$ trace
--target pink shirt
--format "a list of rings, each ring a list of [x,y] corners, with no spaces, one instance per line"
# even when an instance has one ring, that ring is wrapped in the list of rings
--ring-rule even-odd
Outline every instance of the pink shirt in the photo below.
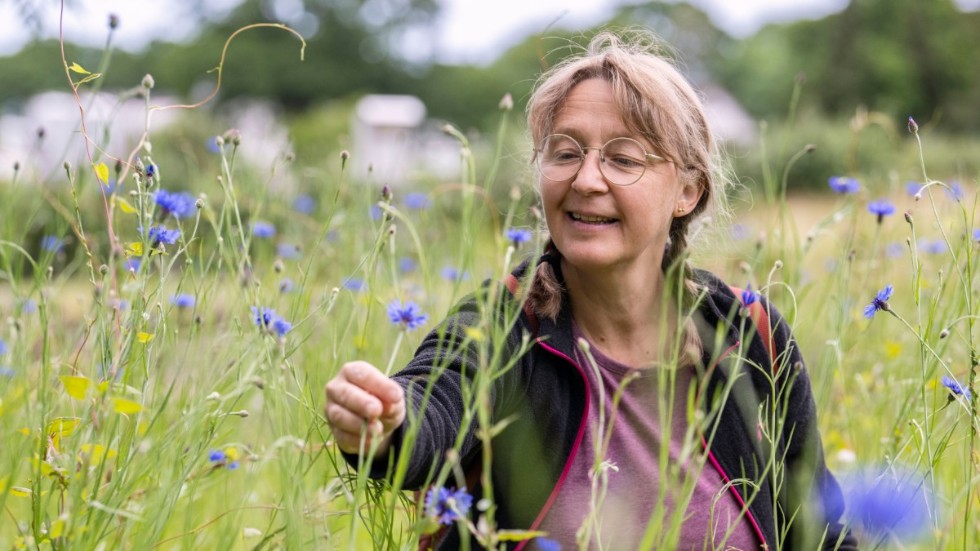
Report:
[[[598,368],[598,375],[583,352],[576,350],[575,359],[585,370],[591,386],[591,406],[581,447],[551,509],[547,513],[540,527],[565,550],[577,550],[576,533],[586,522],[592,508],[594,480],[589,473],[594,463],[600,419],[600,388],[605,396],[602,408],[605,426],[613,419],[605,461],[615,467],[606,469],[608,484],[604,498],[589,527],[589,549],[625,550],[638,548],[648,524],[662,527],[652,531],[651,549],[742,551],[759,549],[760,544],[740,506],[715,469],[707,463],[697,432],[688,433],[687,409],[688,391],[696,373],[693,367],[674,369],[669,367],[635,370],[608,357],[592,345],[591,351]],[[618,406],[614,408],[613,398],[624,378],[635,372],[638,376],[625,387]],[[582,335],[573,325],[573,335],[577,342]],[[665,453],[665,466],[661,469],[660,453]],[[671,385],[668,368],[673,370],[675,379]],[[682,513],[680,506],[688,495],[689,500]]]

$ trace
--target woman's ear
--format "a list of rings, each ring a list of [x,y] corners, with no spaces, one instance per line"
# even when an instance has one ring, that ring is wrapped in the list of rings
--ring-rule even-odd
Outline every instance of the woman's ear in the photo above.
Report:
[[[677,202],[675,209],[679,216],[683,216],[692,212],[697,206],[704,192],[703,188],[699,183],[697,179],[691,177],[690,171],[684,171],[679,173],[678,182],[681,188],[677,198]]]

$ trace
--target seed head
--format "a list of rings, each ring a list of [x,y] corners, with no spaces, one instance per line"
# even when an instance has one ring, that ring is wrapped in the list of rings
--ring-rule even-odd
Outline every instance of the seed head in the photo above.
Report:
[[[144,89],[149,90],[155,86],[155,82],[151,74],[146,74],[143,78],[141,83]]]

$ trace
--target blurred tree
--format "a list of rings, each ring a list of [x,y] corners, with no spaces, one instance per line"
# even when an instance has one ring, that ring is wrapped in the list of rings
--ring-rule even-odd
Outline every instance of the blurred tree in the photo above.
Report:
[[[799,74],[807,79],[805,98],[826,114],[849,115],[860,105],[901,118],[911,115],[922,121],[941,118],[944,128],[960,131],[977,128],[980,116],[974,107],[980,97],[980,79],[967,52],[977,47],[976,29],[980,27],[980,13],[962,13],[951,0],[853,0],[843,12],[815,21],[801,21],[785,25],[771,25],[739,44],[729,62],[715,66],[716,73],[754,115],[765,118],[777,116],[789,106],[793,87],[793,76]]]
[[[425,34],[418,31],[428,27],[439,8],[434,0],[308,0],[305,4],[298,0],[246,0],[220,21],[203,20],[202,30],[191,40],[183,43],[155,42],[140,53],[116,52],[105,82],[108,87],[125,88],[138,84],[143,74],[152,73],[161,89],[197,100],[211,90],[215,77],[210,71],[217,65],[224,42],[236,30],[246,25],[259,22],[285,22],[306,36],[305,62],[299,60],[300,45],[293,35],[274,29],[259,29],[240,34],[230,46],[224,67],[221,99],[243,96],[275,98],[290,110],[300,110],[320,100],[367,92],[392,92],[402,89],[404,81],[417,79],[419,61],[408,55],[405,41],[414,40],[412,51],[426,51]],[[5,86],[0,91],[0,101],[25,97],[44,89],[66,87],[56,41],[31,43],[16,55],[0,60]],[[98,65],[99,51],[69,46],[70,57],[90,67]],[[182,5],[183,11],[199,3],[203,0],[193,0]]]

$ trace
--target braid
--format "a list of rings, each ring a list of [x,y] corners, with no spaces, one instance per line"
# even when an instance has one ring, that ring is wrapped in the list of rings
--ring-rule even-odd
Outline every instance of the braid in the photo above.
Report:
[[[555,272],[553,264],[560,259],[560,255],[554,248],[553,244],[549,242],[546,252],[540,260],[536,268],[528,293],[528,301],[535,313],[540,316],[555,321],[560,310],[564,289]]]
[[[697,285],[693,278],[693,270],[686,256],[688,246],[687,241],[687,232],[692,216],[688,215],[682,217],[678,217],[673,220],[669,233],[670,240],[665,250],[662,262],[662,269],[667,280],[667,290],[682,293],[682,304],[686,307],[692,306],[694,297],[697,293]]]

